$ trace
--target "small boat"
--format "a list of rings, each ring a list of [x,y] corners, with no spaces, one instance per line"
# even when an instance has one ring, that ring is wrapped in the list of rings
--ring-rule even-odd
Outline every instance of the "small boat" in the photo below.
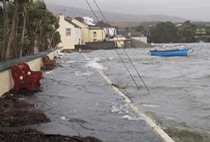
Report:
[[[167,50],[159,50],[155,49],[155,50],[152,51],[151,49],[150,53],[151,55],[162,56],[187,56],[189,49],[181,49]]]

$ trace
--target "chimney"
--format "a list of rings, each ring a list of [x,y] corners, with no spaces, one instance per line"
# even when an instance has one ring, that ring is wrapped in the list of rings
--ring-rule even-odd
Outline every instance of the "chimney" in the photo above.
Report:
[[[60,20],[64,20],[64,16],[61,12],[59,15]]]

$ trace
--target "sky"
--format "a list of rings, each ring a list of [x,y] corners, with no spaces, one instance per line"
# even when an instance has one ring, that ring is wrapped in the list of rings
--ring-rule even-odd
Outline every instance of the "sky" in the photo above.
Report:
[[[177,16],[188,20],[195,20],[210,21],[210,0],[95,0],[98,4],[102,11],[107,11],[120,13],[135,14],[145,15],[146,14],[161,14],[173,16]],[[86,9],[90,10],[87,3],[86,4],[86,0],[44,0],[48,3],[54,3],[56,4],[79,8]],[[97,8],[96,7],[93,2],[93,0],[88,0],[92,7],[93,6],[95,10]]]

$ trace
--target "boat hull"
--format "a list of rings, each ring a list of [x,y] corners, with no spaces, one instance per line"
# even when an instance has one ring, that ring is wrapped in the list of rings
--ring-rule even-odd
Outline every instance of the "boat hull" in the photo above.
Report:
[[[150,51],[151,56],[152,55],[159,56],[187,56],[189,49],[182,49],[180,50],[175,50],[161,51]]]

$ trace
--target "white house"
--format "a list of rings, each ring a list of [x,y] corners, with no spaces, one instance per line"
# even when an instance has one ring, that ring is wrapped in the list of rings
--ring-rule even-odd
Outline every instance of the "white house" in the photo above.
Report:
[[[65,19],[64,15],[60,14],[59,17],[59,24],[60,26],[58,30],[61,36],[61,44],[60,42],[59,47],[64,47],[64,49],[74,49],[75,47],[75,45],[81,44],[81,27],[80,27],[74,23],[73,23],[69,20],[65,20]]]
[[[197,34],[200,35],[198,34],[202,35],[206,34],[206,33],[205,29],[197,29],[196,34]]]
[[[91,18],[87,16],[85,17],[83,17],[85,23],[89,25],[94,26],[95,24],[93,22],[93,18]]]
[[[107,37],[115,37],[117,34],[117,29],[116,28],[111,26],[110,24],[106,23],[105,23],[102,21],[98,21],[98,23],[96,23],[94,27],[104,28],[103,29],[105,30]]]

